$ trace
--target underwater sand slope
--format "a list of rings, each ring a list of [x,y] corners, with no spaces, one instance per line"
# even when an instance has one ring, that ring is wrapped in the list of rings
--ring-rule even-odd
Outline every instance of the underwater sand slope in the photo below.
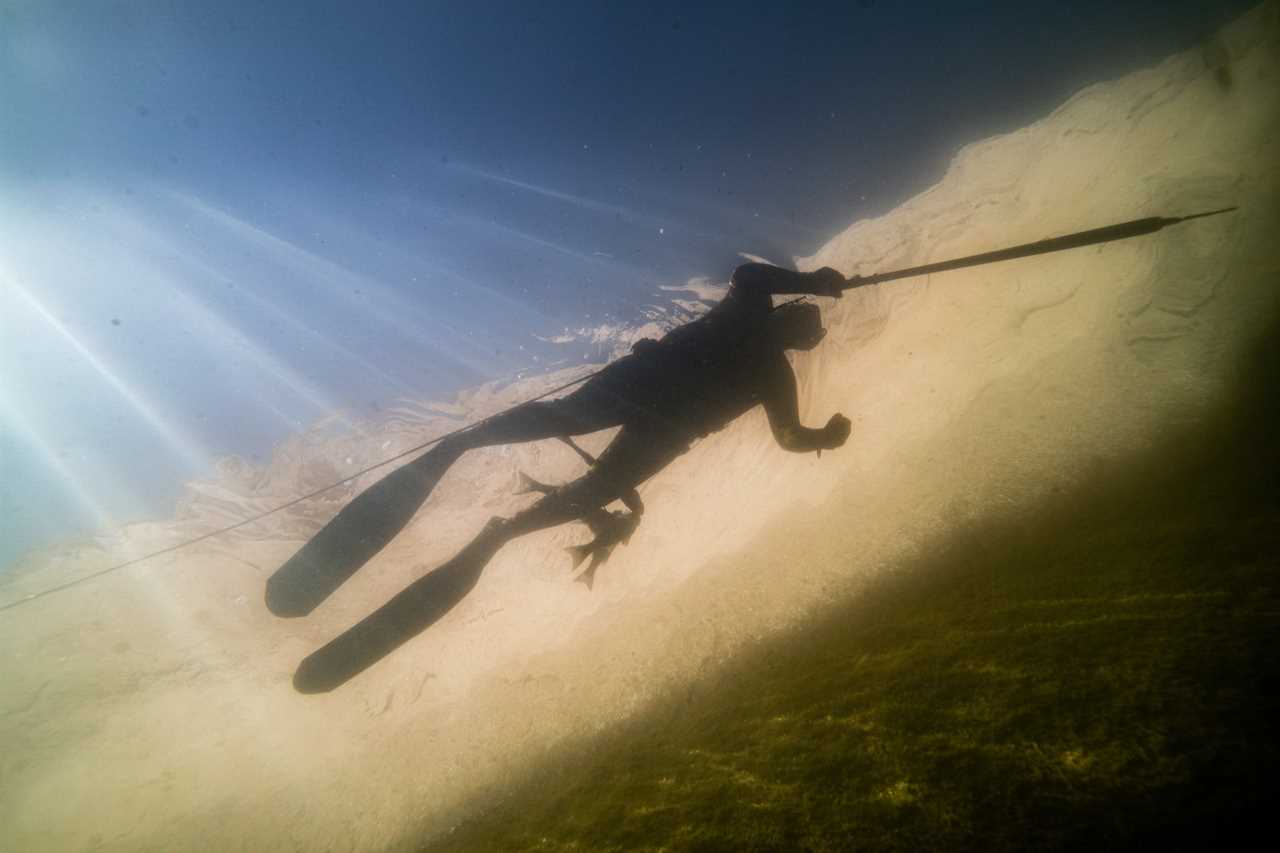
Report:
[[[338,506],[345,495],[1,614],[0,849],[383,849],[422,829],[446,830],[476,796],[497,789],[560,742],[628,717],[665,690],[683,689],[757,639],[808,619],[917,547],[974,518],[1009,514],[1139,451],[1171,426],[1207,416],[1243,353],[1277,310],[1280,139],[1278,6],[1268,2],[1211,43],[1138,73],[1084,90],[1040,123],[963,149],[941,183],[881,218],[857,223],[800,265],[869,274],[1129,219],[1240,205],[1239,213],[1176,227],[1153,237],[854,291],[826,314],[831,333],[821,349],[795,359],[806,421],[817,424],[836,408],[855,421],[850,445],[819,460],[778,451],[758,413],[701,443],[641,490],[649,511],[637,535],[602,568],[594,593],[570,582],[562,547],[588,538],[582,527],[551,531],[512,544],[497,557],[471,597],[442,623],[340,691],[308,698],[293,693],[288,678],[301,658],[449,554],[489,517],[524,505],[510,494],[517,468],[552,482],[579,473],[571,454],[553,444],[472,454],[451,473],[410,529],[306,621],[273,620],[261,604],[262,582]],[[285,445],[266,472],[231,463],[219,482],[195,485],[181,520],[128,527],[114,540],[46,555],[3,586],[4,601],[274,504],[471,417],[538,394],[549,379],[477,391],[429,411],[424,406],[354,430],[337,423]]]

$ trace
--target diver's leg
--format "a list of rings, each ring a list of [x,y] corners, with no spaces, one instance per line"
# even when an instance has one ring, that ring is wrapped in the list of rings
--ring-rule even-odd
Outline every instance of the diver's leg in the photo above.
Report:
[[[631,401],[634,367],[627,358],[609,366],[567,396],[555,400],[528,402],[494,416],[446,440],[450,444],[466,450],[489,446],[587,434],[620,425],[634,414],[636,405]]]
[[[687,449],[687,442],[661,432],[626,425],[586,475],[553,491],[502,524],[516,536],[585,517],[588,513],[624,496],[631,497],[638,485],[659,471]]]
[[[666,439],[648,431],[625,427],[587,475],[549,494],[510,520],[492,518],[478,536],[452,559],[408,587],[373,614],[305,659],[294,676],[294,687],[304,693],[326,692],[346,682],[442,618],[473,588],[487,563],[506,542],[526,533],[589,515],[645,480],[685,450],[687,443]]]
[[[373,613],[304,659],[298,667],[293,680],[294,688],[303,693],[327,692],[345,683],[441,619],[473,589],[486,565],[505,543],[527,531],[525,526],[495,518],[464,548],[450,560],[414,582]],[[565,521],[581,517],[592,520],[610,515],[597,504],[576,515],[563,515]],[[554,489],[537,504],[559,503],[556,498],[565,489]],[[599,490],[600,495],[608,494],[607,490]]]
[[[466,451],[480,447],[598,431],[621,423],[620,407],[610,402],[620,398],[611,389],[616,382],[607,370],[573,394],[559,400],[523,404],[446,439],[421,456],[373,484],[354,499],[267,580],[265,599],[268,609],[278,617],[306,616],[406,527],[446,471]]]

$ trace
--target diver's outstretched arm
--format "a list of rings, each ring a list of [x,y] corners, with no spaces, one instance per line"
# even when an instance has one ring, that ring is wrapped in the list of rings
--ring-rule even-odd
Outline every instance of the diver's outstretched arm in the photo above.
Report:
[[[772,432],[779,446],[791,452],[807,452],[834,449],[843,445],[851,432],[851,425],[848,419],[839,413],[832,415],[824,427],[815,429],[802,426],[799,418],[798,397],[794,373],[783,353],[777,352],[762,371],[760,394]]]
[[[834,268],[826,267],[813,272],[802,273],[763,263],[747,263],[736,268],[731,279],[731,292],[766,296],[791,294],[839,297],[847,283],[846,278]]]

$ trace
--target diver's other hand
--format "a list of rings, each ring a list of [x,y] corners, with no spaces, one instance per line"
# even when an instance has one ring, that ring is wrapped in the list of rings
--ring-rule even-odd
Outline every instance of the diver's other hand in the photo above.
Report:
[[[823,267],[813,273],[814,293],[819,296],[826,296],[839,299],[847,285],[847,280],[843,274],[831,267]]]
[[[844,445],[851,433],[851,421],[839,412],[831,416],[827,423],[822,429],[822,449],[835,449]]]

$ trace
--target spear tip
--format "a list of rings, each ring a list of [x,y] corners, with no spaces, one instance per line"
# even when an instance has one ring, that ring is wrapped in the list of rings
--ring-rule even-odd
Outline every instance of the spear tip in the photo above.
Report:
[[[1221,214],[1238,210],[1238,205],[1224,208],[1175,218],[1169,220],[1170,224]]]

